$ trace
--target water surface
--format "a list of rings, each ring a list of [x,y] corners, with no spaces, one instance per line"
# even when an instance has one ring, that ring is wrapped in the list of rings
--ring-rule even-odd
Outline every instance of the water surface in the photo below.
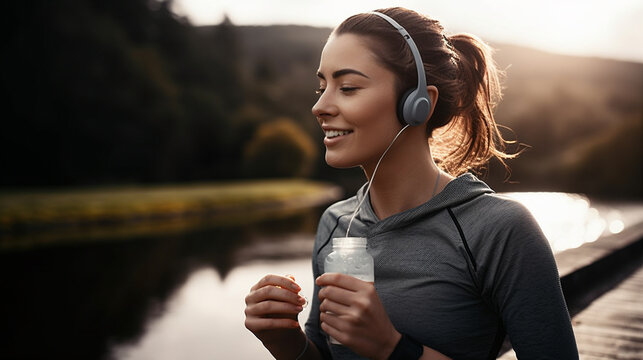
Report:
[[[282,220],[227,228],[200,229],[162,236],[122,238],[88,244],[43,247],[35,250],[0,252],[1,319],[0,358],[69,358],[135,360],[192,359],[272,359],[270,355],[244,326],[244,298],[250,287],[266,273],[293,274],[302,288],[302,294],[311,299],[313,282],[310,258],[319,209],[310,213]],[[604,205],[591,203],[587,198],[572,194],[544,193],[515,193],[506,195],[522,201],[538,220],[556,252],[575,247],[604,235],[621,231],[632,224],[643,220],[643,206],[639,204]],[[299,319],[303,326],[310,309],[305,309]]]

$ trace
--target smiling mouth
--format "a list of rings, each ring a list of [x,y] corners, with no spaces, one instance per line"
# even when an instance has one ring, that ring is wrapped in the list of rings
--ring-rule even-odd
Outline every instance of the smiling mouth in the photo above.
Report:
[[[337,130],[328,130],[324,131],[326,137],[330,139],[330,138],[334,138],[340,136],[346,135],[351,133],[354,131],[348,130],[341,130],[343,131]]]

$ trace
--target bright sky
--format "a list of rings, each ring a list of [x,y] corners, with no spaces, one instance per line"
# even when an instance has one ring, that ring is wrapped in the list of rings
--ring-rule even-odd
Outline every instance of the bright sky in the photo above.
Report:
[[[478,35],[487,41],[509,43],[533,47],[548,51],[568,54],[614,58],[643,62],[643,0],[542,0],[534,1],[506,0],[445,0],[435,1],[421,0],[389,1],[373,0],[369,1],[333,0],[316,1],[300,0],[269,1],[265,0],[175,0],[174,9],[178,14],[187,16],[194,25],[207,25],[220,23],[225,13],[236,25],[292,24],[333,27],[349,16],[357,13],[385,7],[401,6],[415,10],[438,20],[442,23],[448,34],[464,31]]]

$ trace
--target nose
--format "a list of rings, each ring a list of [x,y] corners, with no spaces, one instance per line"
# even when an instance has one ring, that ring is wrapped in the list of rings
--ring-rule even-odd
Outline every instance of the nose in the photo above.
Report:
[[[332,96],[327,92],[322,93],[319,98],[317,102],[313,105],[312,110],[313,115],[318,119],[323,117],[334,116],[337,114],[338,110],[332,99]]]

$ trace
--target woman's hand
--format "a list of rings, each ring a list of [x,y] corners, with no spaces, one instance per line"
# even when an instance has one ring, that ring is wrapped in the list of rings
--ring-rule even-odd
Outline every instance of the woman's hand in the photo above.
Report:
[[[318,286],[322,287],[318,294],[320,302],[320,317],[322,330],[332,337],[358,354],[373,359],[387,359],[394,349],[401,337],[400,333],[396,330],[388,317],[372,283],[363,281],[348,275],[336,273],[328,273],[317,278],[316,282]]]
[[[302,289],[292,278],[276,275],[267,275],[252,287],[245,299],[246,305],[245,313],[246,317],[245,326],[270,349],[271,346],[278,346],[292,338],[292,330],[300,331],[300,326],[297,320],[297,316],[302,310],[306,300],[297,293]]]

